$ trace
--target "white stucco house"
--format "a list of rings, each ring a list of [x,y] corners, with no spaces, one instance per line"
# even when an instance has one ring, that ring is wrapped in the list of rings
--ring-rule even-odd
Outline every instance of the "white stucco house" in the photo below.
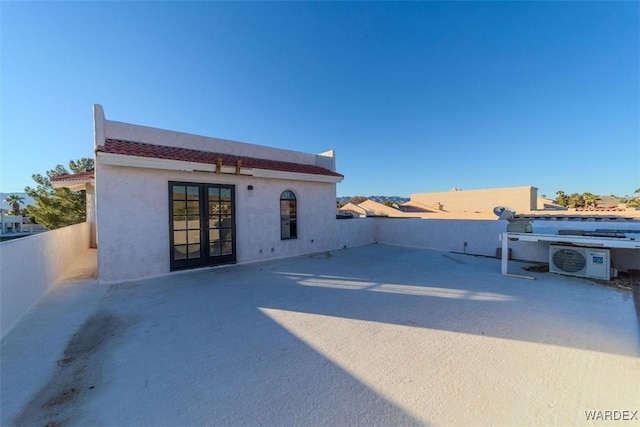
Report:
[[[0,234],[5,234],[9,229],[12,231],[22,231],[23,219],[22,215],[9,215],[10,211],[5,209],[0,208]]]
[[[61,177],[54,182],[58,186],[82,186],[88,193],[88,221],[94,225],[92,243],[98,246],[98,269],[100,280],[106,282],[156,276],[183,269],[233,263],[242,263],[328,250],[336,248],[336,184],[344,178],[337,172],[334,151],[328,151],[317,155],[182,133],[107,120],[100,105],[94,105],[95,170],[93,174]]]

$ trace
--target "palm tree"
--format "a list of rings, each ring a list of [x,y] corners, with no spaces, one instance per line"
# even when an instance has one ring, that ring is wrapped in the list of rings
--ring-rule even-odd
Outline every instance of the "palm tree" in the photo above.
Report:
[[[2,203],[6,203],[10,205],[12,209],[12,213],[15,215],[19,215],[20,213],[20,204],[24,204],[24,197],[20,196],[16,194],[11,194],[7,196],[6,196]]]
[[[626,207],[631,208],[640,208],[640,197],[629,197],[625,200],[626,206]],[[634,194],[640,196],[640,188],[639,188],[634,191]]]
[[[556,193],[557,198],[556,199],[556,203],[559,205],[567,207],[569,199],[565,192],[559,189]]]
[[[594,194],[587,192],[582,194],[582,196],[585,202],[585,204],[587,208],[592,207],[595,209],[597,204],[597,200],[601,200],[600,197]]]

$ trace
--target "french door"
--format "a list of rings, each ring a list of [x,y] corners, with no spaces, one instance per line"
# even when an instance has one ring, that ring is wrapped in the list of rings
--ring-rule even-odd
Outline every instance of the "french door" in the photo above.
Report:
[[[216,265],[236,262],[235,226],[235,207],[234,186],[230,185],[206,184],[178,182],[169,182],[170,216],[170,266],[171,270],[210,265]]]

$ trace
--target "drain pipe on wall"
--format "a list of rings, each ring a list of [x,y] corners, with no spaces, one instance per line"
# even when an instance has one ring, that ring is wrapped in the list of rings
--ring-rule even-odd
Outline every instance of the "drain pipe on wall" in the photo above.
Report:
[[[466,254],[467,244],[466,240],[463,245],[463,254]]]

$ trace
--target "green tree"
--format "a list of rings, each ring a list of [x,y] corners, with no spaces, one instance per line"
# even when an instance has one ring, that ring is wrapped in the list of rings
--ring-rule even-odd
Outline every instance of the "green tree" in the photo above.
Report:
[[[595,208],[596,206],[596,201],[601,200],[600,197],[594,194],[587,192],[582,194],[582,197],[587,208],[591,207]]]
[[[35,201],[35,205],[27,206],[28,213],[39,223],[51,230],[86,221],[86,195],[84,190],[73,192],[66,188],[53,188],[50,178],[71,174],[63,165],[57,165],[54,169],[47,171],[45,176],[38,174],[31,175],[37,186],[34,188],[26,186],[25,191]],[[94,169],[93,158],[82,158],[77,161],[69,161],[69,168],[72,173],[88,172]]]
[[[24,204],[24,197],[20,196],[16,194],[11,194],[7,196],[6,196],[3,202],[6,203],[11,206],[13,215],[19,215],[20,213],[20,204]]]
[[[582,195],[577,193],[572,193],[568,198],[568,207],[573,208],[581,208],[585,206],[585,202]]]
[[[626,206],[626,207],[631,208],[640,208],[640,196],[640,187],[633,192],[637,196],[628,198],[625,200]]]
[[[558,190],[556,193],[556,203],[561,206],[568,207],[569,203],[569,201],[568,197],[563,190]]]

